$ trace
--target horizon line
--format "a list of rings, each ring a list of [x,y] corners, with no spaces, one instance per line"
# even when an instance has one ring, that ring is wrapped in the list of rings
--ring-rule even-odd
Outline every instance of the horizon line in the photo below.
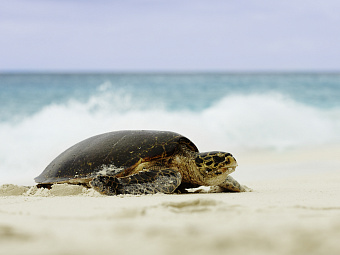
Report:
[[[325,69],[305,70],[295,70],[293,69],[289,70],[285,69],[279,70],[233,70],[199,70],[176,70],[172,69],[164,70],[89,70],[61,70],[55,69],[57,70],[0,70],[0,75],[3,74],[286,74],[335,74],[340,74],[340,70],[334,70],[330,69],[326,70]]]

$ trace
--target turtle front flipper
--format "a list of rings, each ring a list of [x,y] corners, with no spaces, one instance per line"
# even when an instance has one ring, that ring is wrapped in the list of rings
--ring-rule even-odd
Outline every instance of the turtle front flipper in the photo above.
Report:
[[[125,177],[118,178],[113,176],[97,175],[89,184],[97,191],[102,194],[107,195],[130,194],[134,195],[145,194],[168,193],[173,193],[180,184],[182,178],[180,173],[172,169],[165,169],[161,170],[150,170],[142,171],[136,174]]]
[[[242,185],[236,181],[236,180],[229,175],[227,177],[224,182],[218,185],[223,191],[230,192],[249,192],[253,190],[244,185]]]

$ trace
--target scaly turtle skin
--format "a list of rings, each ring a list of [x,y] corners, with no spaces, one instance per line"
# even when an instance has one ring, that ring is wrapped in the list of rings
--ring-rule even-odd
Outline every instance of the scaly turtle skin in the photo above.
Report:
[[[93,188],[99,192],[106,195],[127,194],[141,194],[172,193],[177,190],[182,191],[186,189],[201,186],[218,186],[227,191],[239,192],[247,190],[228,175],[235,170],[237,163],[234,157],[229,153],[217,151],[213,152],[199,153],[197,147],[187,138],[174,132],[164,131],[127,130],[106,133],[89,138],[72,146],[55,158],[35,180],[41,186],[48,186],[55,183],[61,183],[82,184]]]

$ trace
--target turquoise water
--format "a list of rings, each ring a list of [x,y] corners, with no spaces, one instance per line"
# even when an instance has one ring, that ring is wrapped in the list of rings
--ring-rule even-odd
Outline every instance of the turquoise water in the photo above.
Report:
[[[174,111],[181,110],[200,111],[213,105],[224,97],[237,94],[245,95],[254,94],[265,94],[275,92],[289,97],[298,102],[318,108],[334,108],[340,106],[340,74],[0,74],[0,99],[2,103],[0,115],[0,121],[8,121],[22,117],[29,116],[40,111],[45,106],[52,104],[64,104],[73,99],[82,102],[86,102],[92,96],[104,89],[108,93],[122,93],[130,95],[133,100],[149,101],[144,103],[143,107],[154,107],[161,104],[168,110]]]
[[[0,184],[20,177],[23,181],[31,180],[42,171],[51,160],[68,147],[92,135],[115,130],[128,129],[149,129],[170,130],[183,134],[192,140],[201,151],[216,150],[229,151],[235,153],[243,151],[251,152],[258,149],[277,150],[286,150],[302,147],[316,147],[340,142],[340,74],[324,74],[320,73],[298,74],[289,73],[269,74],[249,74],[245,73],[229,74],[200,73],[196,74],[18,74],[0,74],[0,98],[1,102],[0,115]]]

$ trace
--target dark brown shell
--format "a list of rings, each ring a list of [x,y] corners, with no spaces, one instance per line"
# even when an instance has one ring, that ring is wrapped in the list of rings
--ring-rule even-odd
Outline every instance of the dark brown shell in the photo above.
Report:
[[[184,144],[193,151],[199,152],[197,148],[188,138],[176,133],[167,131],[124,130],[126,131],[119,131],[106,133],[89,138],[78,143],[68,149],[55,158],[35,180],[37,183],[46,184],[67,181],[73,179],[84,179],[91,178],[106,167],[114,167],[118,170],[114,173],[120,176],[125,176],[129,174],[129,170],[133,168],[141,162],[150,161],[162,158],[170,157],[176,153],[180,144]]]

